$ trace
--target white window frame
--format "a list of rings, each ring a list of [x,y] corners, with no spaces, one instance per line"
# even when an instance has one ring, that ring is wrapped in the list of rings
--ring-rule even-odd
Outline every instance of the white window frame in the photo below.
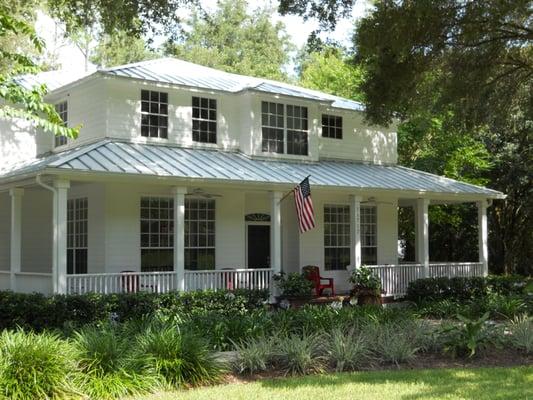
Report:
[[[322,137],[325,138],[329,139],[342,140],[343,138],[344,131],[343,126],[343,117],[339,115],[329,114],[323,113],[321,117],[321,121]],[[329,132],[331,132],[331,128],[335,130],[340,129],[340,137],[335,136],[331,136],[330,137]],[[340,126],[334,125],[329,124],[329,120],[333,118],[334,119],[340,119]],[[324,129],[325,125],[328,129],[328,136],[324,136]],[[326,126],[324,123],[324,118],[328,118],[328,123]]]
[[[141,107],[140,111],[141,117],[140,131],[141,137],[149,139],[155,139],[168,140],[169,132],[169,96],[168,92],[148,89],[141,89],[141,94],[140,101]],[[151,111],[151,103],[157,103],[158,112],[156,113]],[[151,125],[150,119],[152,116],[157,118],[157,125]],[[151,136],[151,128],[157,128],[157,136]],[[152,93],[158,93],[158,100],[153,102],[152,98]],[[166,105],[166,113],[161,113],[161,106],[162,104]],[[148,120],[148,124],[143,124],[142,120],[143,116],[147,116]],[[166,126],[160,125],[161,118],[166,118]],[[143,100],[143,92],[148,92],[148,100]],[[161,101],[161,94],[166,94],[166,103]],[[148,103],[148,111],[143,111],[143,103]],[[143,127],[146,126],[148,135],[143,135]],[[166,136],[161,136],[162,129],[166,129]]]
[[[197,96],[192,96],[192,133],[191,135],[193,142],[197,143],[212,144],[217,144],[218,140],[218,104],[217,99],[207,97]],[[197,121],[200,126],[203,121],[207,123],[208,127],[210,123],[214,123],[215,128],[214,133],[214,142],[212,141],[194,140],[194,122]],[[194,104],[194,99],[197,98],[199,102],[198,108],[199,112],[198,117],[194,117],[194,110],[196,107]],[[202,118],[201,113],[202,109],[207,110],[208,118]],[[202,100],[207,100],[208,103],[207,108],[201,106]],[[215,118],[211,120],[210,115],[213,110],[215,114]],[[215,108],[211,108],[211,101],[214,101]],[[208,128],[207,134],[208,140],[211,133]],[[201,135],[200,130],[198,129],[200,137]]]
[[[373,205],[366,205],[360,207],[360,223],[361,245],[361,259],[363,265],[370,265],[377,264],[378,250],[378,235],[377,212],[377,206]],[[364,249],[375,249],[376,259],[370,263],[365,258],[365,254]]]
[[[143,250],[170,250],[174,251],[174,241],[173,237],[174,233],[173,199],[169,196],[151,195],[142,195],[140,201],[140,235],[141,271],[143,270],[142,257]],[[152,201],[158,200],[157,211],[158,217],[152,217]],[[145,266],[144,268],[147,272],[156,271],[164,271],[165,269],[161,269],[162,266],[149,267]],[[157,232],[152,232],[152,223],[158,223],[158,228]],[[158,235],[157,244],[153,244],[152,239],[152,235]],[[161,200],[165,200],[168,204],[166,208],[161,208]],[[167,232],[162,232],[162,222],[166,222]],[[148,224],[148,233],[143,228],[143,224]],[[166,245],[162,245],[162,237],[166,237]],[[148,207],[143,207],[144,200],[148,202]],[[173,264],[172,264],[165,270],[173,270]],[[147,236],[148,242],[145,241],[144,235]],[[161,216],[166,213],[166,218]],[[147,214],[143,214],[144,209]],[[162,209],[165,213],[161,213]]]
[[[305,157],[309,156],[309,107],[301,105],[284,103],[272,101],[262,100],[260,105],[261,123],[261,152],[268,154],[285,154],[290,156]],[[274,129],[279,129],[283,130],[283,152],[263,151],[263,128]],[[263,124],[263,103],[271,103],[276,105],[276,107],[280,104],[283,108],[283,127],[268,125]],[[294,131],[306,134],[307,138],[307,154],[298,154],[288,153],[288,131]],[[289,106],[291,107],[305,109],[307,114],[306,120],[307,126],[307,130],[301,129],[295,129],[293,128],[289,129],[287,125],[288,115],[287,111]],[[268,115],[272,115],[269,112]],[[302,120],[304,118],[298,118]]]
[[[213,264],[211,269],[216,269],[216,201],[213,199],[205,199],[197,197],[185,198],[185,219],[184,256],[187,261],[187,251],[213,250]],[[212,233],[206,231],[203,238],[204,244],[200,244],[201,234],[199,227],[201,223],[205,223],[207,225],[212,224]],[[203,202],[207,204],[204,210],[199,207],[194,209],[190,207],[192,202]],[[196,237],[193,242],[193,234],[190,227],[194,224],[197,224],[197,228],[195,233]],[[185,261],[185,269],[191,270],[191,265]],[[201,217],[202,211],[205,211],[205,218]],[[197,217],[193,218],[190,214],[196,213]],[[212,203],[212,208],[207,207]],[[210,212],[212,212],[212,217],[210,217]],[[212,236],[212,241],[210,241],[210,236]],[[199,270],[197,268],[193,270]]]
[[[68,101],[64,100],[54,105],[55,110],[63,122],[63,126],[68,127]],[[54,148],[59,147],[68,144],[68,138],[63,135],[54,135]]]
[[[69,251],[72,251],[72,274],[88,273],[88,197],[81,197],[79,198],[72,198],[67,200],[67,255]],[[84,263],[85,267],[84,271],[78,271],[78,256],[78,250],[85,250],[85,258]],[[67,264],[69,258],[67,257]]]
[[[345,204],[324,204],[323,209],[324,230],[323,234],[324,254],[324,269],[328,271],[334,271],[345,270],[346,266],[350,263],[349,259],[351,246],[351,232],[350,227],[351,223],[350,216],[350,206]],[[343,266],[339,266],[338,268],[329,268],[326,264],[326,249],[345,249],[347,253],[347,264]],[[344,221],[326,222],[326,208],[336,209],[336,215],[345,215]],[[327,243],[327,238],[326,225],[335,226],[335,233],[333,234],[329,233],[330,239],[335,238],[335,245],[330,244],[333,242]],[[337,211],[342,208],[345,214],[342,214]],[[340,230],[344,231],[339,234]],[[342,226],[342,229],[338,228]]]

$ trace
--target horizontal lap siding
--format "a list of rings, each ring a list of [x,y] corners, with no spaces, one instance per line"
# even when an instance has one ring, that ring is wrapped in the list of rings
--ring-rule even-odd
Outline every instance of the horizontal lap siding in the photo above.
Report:
[[[46,272],[50,273],[52,269],[52,246],[53,240],[52,211],[53,197],[52,192],[45,189],[26,189],[22,199],[22,272]]]
[[[11,214],[10,209],[11,207],[10,202],[10,198],[9,193],[5,192],[0,194],[0,271],[10,269],[10,222]]]

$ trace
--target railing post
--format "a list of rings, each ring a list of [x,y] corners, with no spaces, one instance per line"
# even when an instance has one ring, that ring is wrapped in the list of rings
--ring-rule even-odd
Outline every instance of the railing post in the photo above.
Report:
[[[488,225],[487,214],[488,202],[484,200],[477,203],[478,209],[478,244],[479,262],[482,264],[483,276],[488,276]]]
[[[182,187],[176,187],[172,190],[174,201],[174,232],[173,237],[174,253],[173,260],[176,283],[176,289],[179,291],[185,291],[185,276],[184,253],[185,217],[185,194],[187,193],[187,189]]]
[[[351,238],[352,242],[351,251],[351,261],[352,267],[356,269],[361,267],[361,245],[360,222],[360,208],[362,197],[360,196],[354,195],[350,196],[351,216]]]
[[[417,263],[422,264],[423,266],[423,274],[425,278],[429,277],[429,216],[428,212],[429,204],[429,199],[419,198],[416,202],[416,245]]]
[[[21,272],[21,221],[22,197],[24,193],[24,189],[20,188],[14,188],[9,191],[11,198],[11,221],[10,244],[10,287],[13,292],[17,291],[16,284],[16,274]]]

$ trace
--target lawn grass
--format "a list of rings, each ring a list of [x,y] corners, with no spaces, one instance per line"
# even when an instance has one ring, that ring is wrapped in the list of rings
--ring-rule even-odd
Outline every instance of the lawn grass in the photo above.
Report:
[[[341,373],[279,379],[271,379],[242,384],[231,384],[200,388],[181,392],[165,393],[136,398],[147,400],[200,400],[211,399],[234,400],[246,399],[259,400],[334,400],[380,399],[387,400],[400,399],[404,400],[427,399],[533,399],[533,367],[516,367],[512,368],[445,369]]]

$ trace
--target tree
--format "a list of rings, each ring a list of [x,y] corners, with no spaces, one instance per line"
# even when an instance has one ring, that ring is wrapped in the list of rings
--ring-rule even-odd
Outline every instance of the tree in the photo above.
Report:
[[[267,8],[258,9],[251,13],[247,13],[247,2],[243,0],[225,0],[218,2],[218,7],[214,13],[201,15],[198,11],[194,11],[192,16],[187,22],[181,39],[168,41],[165,46],[164,53],[207,66],[222,69],[229,72],[281,80],[288,79],[282,68],[289,62],[289,54],[292,49],[289,39],[282,23],[273,24],[270,19],[271,11]]]
[[[303,57],[300,66],[300,75],[299,84],[305,87],[322,91],[339,96],[353,99],[359,101],[363,101],[363,95],[359,88],[364,78],[364,73],[362,69],[348,62],[347,57],[343,54],[341,49],[335,48],[327,48],[319,52],[313,52]]]
[[[157,53],[147,48],[147,44],[143,38],[132,37],[124,31],[119,31],[111,35],[107,34],[102,37],[93,51],[90,60],[100,67],[111,67],[124,64],[152,59],[158,57]]]
[[[38,127],[55,134],[73,137],[77,135],[77,129],[64,127],[61,119],[52,105],[45,103],[43,98],[46,92],[46,88],[43,84],[28,91],[17,82],[16,77],[21,74],[38,72],[39,68],[29,55],[23,53],[20,49],[16,50],[2,47],[0,51],[0,58],[8,67],[0,71],[0,116],[4,118],[19,118],[32,121]],[[30,44],[32,49],[38,54],[42,53],[44,46],[43,42],[36,34],[34,30],[25,20],[11,15],[9,10],[4,6],[0,6],[0,42],[11,35]]]

